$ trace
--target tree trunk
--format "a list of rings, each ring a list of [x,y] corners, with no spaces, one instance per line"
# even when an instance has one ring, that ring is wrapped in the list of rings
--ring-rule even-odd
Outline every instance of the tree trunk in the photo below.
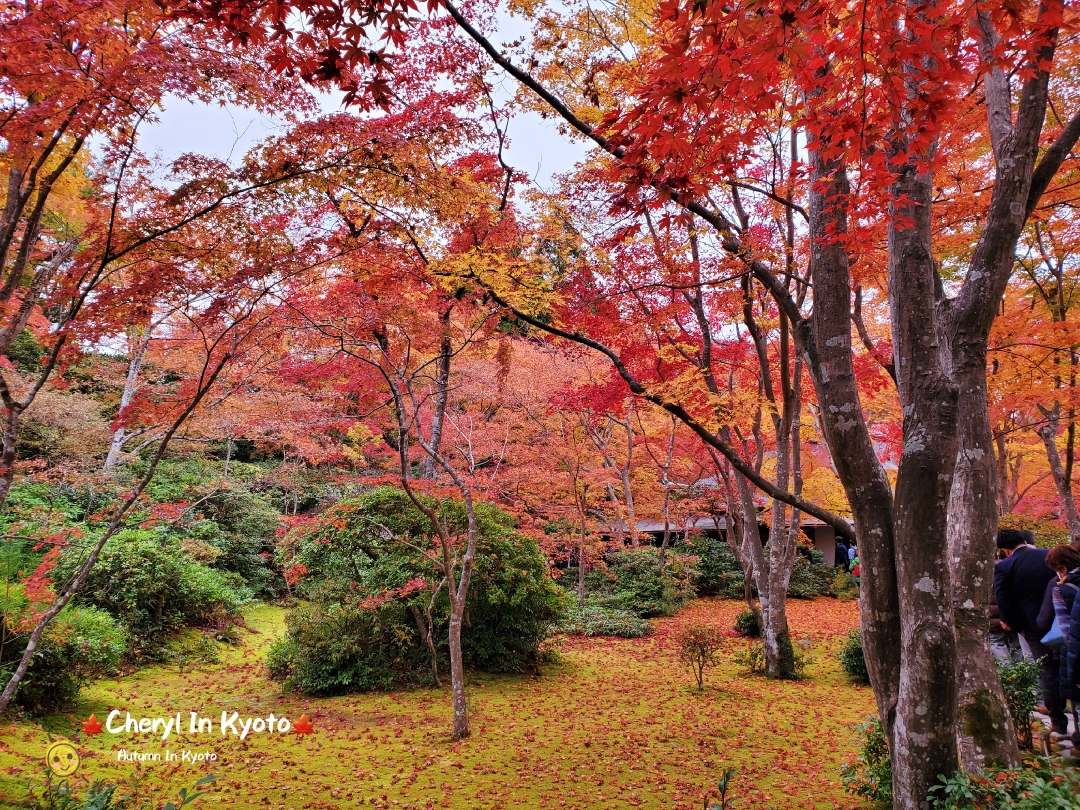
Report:
[[[662,571],[666,561],[666,553],[670,540],[671,533],[670,526],[670,512],[669,508],[670,492],[670,487],[665,484],[662,509],[664,527],[662,536],[662,540],[657,559],[657,567],[659,571]]]
[[[1036,430],[1045,446],[1051,474],[1061,502],[1071,543],[1080,543],[1080,518],[1071,486],[1071,482],[1066,474],[1057,445],[1057,437],[1060,427],[1060,403],[1056,402],[1051,410],[1038,406],[1046,422]]]
[[[753,578],[758,594],[763,644],[766,662],[766,674],[769,678],[790,679],[795,678],[794,657],[786,616],[786,585],[790,577],[790,565],[785,575],[781,560],[777,560],[779,571],[774,571],[773,566],[766,563],[751,486],[744,476],[734,473],[742,509],[743,552],[752,563]]]
[[[736,557],[744,574],[744,600],[757,619],[759,628],[763,626],[763,618],[761,608],[754,598],[753,589],[754,568],[751,558],[744,552],[742,522],[740,518],[740,510],[735,508],[735,499],[728,471],[721,463],[715,451],[709,450],[718,474],[724,480],[726,509],[725,539],[732,553]],[[714,517],[714,522],[719,530],[719,519]]]
[[[998,484],[992,432],[988,415],[985,350],[964,358],[954,357],[953,377],[959,384],[958,445],[949,506],[948,545],[951,567],[952,605],[957,637],[958,739],[962,767],[969,772],[980,772],[990,765],[1014,767],[1020,763],[1019,748],[989,645],[988,607],[992,585],[998,504],[995,496]]]
[[[581,517],[578,563],[578,570],[577,597],[579,610],[584,607],[585,590],[586,558],[586,527],[583,513]]]
[[[664,528],[661,544],[657,560],[658,570],[662,571],[665,563],[666,554],[670,539],[670,493],[672,485],[670,478],[670,473],[673,461],[677,424],[677,420],[672,416],[671,421],[671,432],[666,462],[662,469],[663,496],[662,509]]]
[[[436,453],[440,452],[448,396],[450,371],[452,355],[452,344],[448,329],[452,307],[448,307],[440,316],[440,322],[443,333],[437,367],[435,405],[430,432],[429,444]],[[432,455],[425,455],[420,476],[428,480],[435,480],[438,473],[438,466]]]
[[[894,500],[897,583],[905,598],[901,604],[901,673],[896,726],[892,741],[893,788],[896,807],[911,808],[924,804],[939,775],[951,775],[957,768],[957,642],[953,614],[948,545],[948,507],[957,452],[958,390],[948,374],[945,348],[941,345],[934,264],[931,251],[932,174],[919,171],[917,156],[907,156],[891,191],[895,200],[889,228],[890,309],[898,392],[904,410],[903,425],[904,444],[899,464]]]
[[[133,348],[123,389],[117,419],[122,418],[135,395],[139,385],[139,376],[151,338],[151,328],[147,328],[144,335],[138,335],[137,327],[131,327],[130,335],[134,342]],[[104,465],[104,471],[108,472],[114,468],[119,461],[128,433],[124,425],[119,425],[113,433],[108,453]]]
[[[997,471],[998,491],[998,517],[1012,513],[1018,501],[1019,481],[1019,464],[1009,465],[1009,452],[1005,432],[1003,431],[994,434],[995,459]]]
[[[632,400],[628,407],[625,422],[620,424],[625,428],[626,436],[626,457],[624,465],[619,469],[619,475],[623,486],[627,517],[627,524],[631,545],[635,549],[640,547],[640,536],[636,524],[636,517],[633,493],[630,479],[630,475],[634,442],[632,424],[634,406]]]
[[[900,685],[900,602],[896,579],[892,488],[875,452],[863,414],[852,356],[850,308],[851,285],[848,255],[834,234],[847,232],[846,210],[842,207],[851,190],[844,166],[823,159],[814,140],[808,144],[812,169],[810,178],[811,272],[815,302],[810,320],[802,321],[797,331],[798,347],[805,353],[820,408],[820,424],[836,472],[850,504],[858,541],[861,568],[860,620],[867,667],[879,714],[890,742],[895,734],[895,717]]]
[[[451,605],[451,613],[449,627],[449,644],[453,709],[453,721],[452,738],[461,740],[470,734],[464,679],[463,659],[461,645],[462,618],[465,605],[462,599],[453,599]]]

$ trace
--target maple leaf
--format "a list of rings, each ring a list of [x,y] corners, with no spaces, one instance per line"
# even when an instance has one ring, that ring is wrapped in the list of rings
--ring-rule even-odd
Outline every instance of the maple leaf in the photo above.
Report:
[[[92,713],[88,719],[82,722],[82,727],[84,732],[91,735],[96,735],[102,733],[103,727],[102,723],[96,718],[95,714]]]
[[[298,721],[293,726],[291,733],[301,735],[313,733],[314,729],[312,722],[309,719],[306,714],[302,714]]]

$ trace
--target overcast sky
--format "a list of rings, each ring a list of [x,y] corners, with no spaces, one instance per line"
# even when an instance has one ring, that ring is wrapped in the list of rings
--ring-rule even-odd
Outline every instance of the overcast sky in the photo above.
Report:
[[[282,122],[249,109],[190,103],[176,98],[167,100],[159,122],[142,126],[140,140],[143,150],[150,154],[159,153],[168,162],[185,153],[192,152],[216,157],[236,160],[258,142],[282,128]],[[544,188],[549,188],[552,175],[568,171],[588,151],[583,143],[576,143],[561,135],[554,124],[530,113],[520,115],[511,121],[509,127],[510,145],[506,162],[527,174]],[[324,96],[323,103],[324,112],[340,111],[341,107],[336,97]]]

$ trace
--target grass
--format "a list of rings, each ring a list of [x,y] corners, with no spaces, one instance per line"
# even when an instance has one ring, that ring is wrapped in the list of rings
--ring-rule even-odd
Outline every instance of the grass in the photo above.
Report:
[[[674,635],[687,622],[710,622],[729,631],[742,603],[712,599],[695,601],[674,618],[658,620],[656,635],[643,639],[563,639],[558,660],[539,677],[475,676],[468,680],[473,737],[451,742],[449,689],[315,699],[285,693],[267,679],[261,660],[267,643],[283,631],[283,609],[264,605],[249,612],[242,646],[224,650],[219,664],[187,670],[157,667],[88,687],[75,713],[48,717],[40,726],[26,721],[0,723],[0,808],[26,806],[28,778],[39,779],[48,733],[72,739],[83,756],[81,778],[142,779],[136,790],[156,807],[209,772],[219,777],[196,807],[294,809],[368,806],[406,810],[433,808],[697,808],[724,768],[735,767],[734,792],[742,809],[860,807],[840,789],[838,768],[855,751],[850,727],[873,710],[871,691],[850,684],[840,671],[834,655],[847,631],[857,623],[857,605],[827,599],[788,603],[794,636],[807,642],[815,659],[804,682],[773,682],[746,676],[731,658],[749,642],[728,637],[720,666],[706,672],[706,691],[698,693],[689,669],[675,662]],[[194,711],[219,718],[222,710],[253,716],[308,714],[316,728],[309,736],[257,734],[240,741],[215,735],[184,735],[164,742],[148,735],[82,735],[80,722],[94,712],[101,720],[114,708],[149,717]],[[145,752],[213,751],[219,759],[213,763],[116,763],[120,748]]]

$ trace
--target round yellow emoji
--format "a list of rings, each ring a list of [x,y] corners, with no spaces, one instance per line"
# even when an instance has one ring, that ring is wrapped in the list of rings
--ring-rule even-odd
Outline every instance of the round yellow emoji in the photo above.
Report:
[[[70,776],[76,772],[80,764],[80,757],[74,746],[69,741],[58,741],[51,744],[47,750],[46,757],[47,765],[54,774],[63,777]]]

